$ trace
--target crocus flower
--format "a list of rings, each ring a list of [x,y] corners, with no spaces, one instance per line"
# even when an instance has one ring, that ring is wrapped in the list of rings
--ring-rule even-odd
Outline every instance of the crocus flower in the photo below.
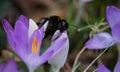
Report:
[[[111,31],[112,35],[106,32],[103,32],[99,33],[92,38],[86,42],[85,46],[90,49],[100,49],[107,48],[119,42],[120,42],[120,17],[119,19],[120,13],[120,9],[117,8],[113,6],[107,6],[106,10],[106,14],[107,20],[109,24]]]
[[[42,42],[42,38],[43,40],[45,33],[44,35],[48,22],[48,21],[40,28],[39,29],[35,22],[31,19],[28,20],[25,16],[21,15],[18,20],[17,20],[15,24],[15,28],[13,29],[10,25],[7,20],[3,19],[3,26],[7,35],[8,41],[10,45],[12,48],[20,58],[24,61],[28,68],[29,68],[30,72],[32,72],[39,66],[47,61],[50,57],[50,55],[51,57],[53,53],[54,55],[54,49],[58,49],[56,51],[60,49],[63,44],[64,46],[65,40],[65,38],[63,38],[57,42],[54,42],[41,56],[40,53],[40,49]]]
[[[62,39],[64,38],[65,39],[64,44],[64,46],[63,44],[59,50],[56,49],[58,48],[54,49],[55,53],[48,59],[48,63],[51,64],[52,68],[52,72],[59,72],[60,68],[63,67],[66,61],[68,53],[69,47],[69,40],[67,35],[67,31],[62,32],[62,34],[58,29],[53,36],[52,40],[52,44],[54,44],[54,42],[58,42]],[[57,38],[57,39],[56,40],[56,38]]]
[[[1,63],[0,66],[0,72],[24,72],[22,69],[18,70],[17,65],[15,61],[11,59],[9,62],[5,63]]]
[[[97,72],[111,72],[109,69],[102,64],[99,64],[97,70]],[[115,72],[120,72],[120,59],[115,66],[114,71]]]

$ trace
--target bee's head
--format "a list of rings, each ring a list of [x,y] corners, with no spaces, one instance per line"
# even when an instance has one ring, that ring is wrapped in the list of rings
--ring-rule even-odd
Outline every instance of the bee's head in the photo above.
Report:
[[[61,20],[59,23],[59,29],[62,33],[63,31],[68,29],[68,24],[66,20]]]

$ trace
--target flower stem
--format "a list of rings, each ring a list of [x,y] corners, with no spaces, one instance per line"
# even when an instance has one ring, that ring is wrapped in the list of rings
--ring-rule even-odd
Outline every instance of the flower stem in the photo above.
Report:
[[[117,43],[118,55],[118,59],[120,59],[120,43]]]
[[[77,31],[79,32],[88,28],[94,27],[92,26],[94,25],[89,25],[78,29]]]
[[[60,68],[55,66],[51,66],[51,72],[60,72]]]
[[[80,51],[77,55],[73,65],[72,72],[75,72],[76,68],[76,65],[80,56],[86,48],[87,47],[83,47],[81,51],[80,49]]]
[[[33,68],[29,68],[29,72],[34,72],[36,70]]]
[[[80,2],[79,3],[79,8],[75,18],[75,20],[73,24],[76,26],[79,26],[80,21],[83,11],[85,4],[86,3]],[[75,33],[76,29],[77,28],[73,28],[72,32],[70,33],[72,33],[71,36],[72,38]]]
[[[87,70],[91,67],[89,66],[93,65],[93,63],[97,60],[106,52],[108,48],[106,48],[103,52],[98,55],[88,66],[83,72],[87,72]]]

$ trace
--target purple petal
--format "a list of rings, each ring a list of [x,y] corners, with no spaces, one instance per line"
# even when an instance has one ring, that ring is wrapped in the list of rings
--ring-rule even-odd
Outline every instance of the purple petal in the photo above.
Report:
[[[42,38],[44,38],[45,34],[44,27],[42,27],[38,30],[40,35],[38,35]]]
[[[26,57],[28,54],[28,49],[27,51],[28,47],[28,46],[23,44],[23,43],[20,42],[21,40],[17,38],[13,39],[15,46],[16,47],[12,47],[13,49],[20,58],[24,61],[25,61]]]
[[[7,72],[12,71],[13,72],[17,72],[17,66],[14,60],[10,60],[6,65],[3,71],[3,72]]]
[[[24,15],[20,15],[19,20],[24,23],[24,24],[27,28],[28,30],[29,25],[29,21],[28,20]]]
[[[51,55],[53,55],[53,53],[55,54],[57,52],[57,50],[61,49],[62,45],[64,45],[65,42],[66,41],[66,39],[63,39],[58,42],[57,43],[53,44],[41,55],[42,63],[46,62],[51,57]],[[46,55],[47,57],[45,57]],[[52,52],[52,53],[51,53]],[[49,55],[48,54],[49,54]],[[48,56],[47,55],[48,55]]]
[[[13,29],[10,25],[6,19],[4,19],[2,20],[3,26],[7,34],[7,36],[8,42],[13,49],[15,48],[15,43],[14,38],[15,40],[14,36],[14,32]]]
[[[39,68],[37,67],[41,65],[41,59],[39,55],[37,54],[31,54],[33,53],[29,54],[26,58],[25,63],[29,69],[31,69],[35,70],[37,68]]]
[[[7,34],[10,32],[8,31],[13,31],[13,29],[9,23],[6,19],[3,19],[2,21],[4,29]]]
[[[65,42],[66,42],[67,38],[64,36],[65,35],[64,33],[61,35],[61,37],[58,38],[57,40],[54,41],[54,42],[52,42],[51,46],[41,55],[42,63],[46,62],[51,57],[51,55],[53,55],[56,53],[61,49],[61,47],[64,45]],[[56,32],[53,37],[55,36]],[[53,53],[54,53],[54,54]],[[46,57],[47,56],[47,57]]]
[[[57,30],[54,34],[52,38],[52,42],[56,40],[60,35],[60,33],[61,35],[60,30]]]
[[[42,27],[44,27],[44,32],[45,32],[48,26],[49,22],[48,20]]]
[[[63,32],[61,36],[54,42],[51,44],[55,46],[53,46],[54,52],[53,54],[48,61],[49,64],[54,65],[60,68],[63,67],[64,63],[65,64],[67,58],[69,47],[69,42],[68,37],[66,32]],[[57,45],[58,44],[60,45]],[[54,49],[54,47],[55,47],[55,48]],[[57,49],[57,47],[58,47],[58,48]]]
[[[116,8],[118,7],[112,6],[107,6],[106,10],[106,14],[107,20],[111,28],[113,28],[115,24],[119,22],[120,20],[119,16],[120,18],[120,9]]]
[[[14,51],[16,47],[16,43],[15,40],[16,42],[15,38],[14,33],[10,31],[8,35],[7,33],[7,39],[9,44]]]
[[[115,72],[120,72],[120,59],[115,66],[114,71]]]
[[[40,56],[41,60],[41,64],[43,64],[48,61],[48,60],[52,55],[54,52],[53,50],[49,50],[48,52],[48,50]]]
[[[28,50],[27,52],[28,46],[28,30],[24,24],[24,23],[19,20],[18,20],[15,25],[15,36],[16,40],[15,38],[16,42],[15,40],[16,46],[15,48],[17,49],[15,50],[17,54],[21,57],[25,55],[23,54],[27,54]]]
[[[24,24],[19,20],[16,22],[16,26],[15,26],[15,34],[12,28],[6,20],[3,20],[3,25],[7,33],[7,39],[8,39],[8,41],[13,50],[21,57],[24,57],[25,56],[25,53],[27,50],[25,50],[27,48],[25,47],[26,45],[25,44],[27,43],[27,40],[26,39],[27,39],[27,36],[26,36],[28,34],[26,33],[26,29],[23,29],[27,27],[24,27]],[[26,38],[24,38],[25,36]],[[22,34],[24,34],[22,35]],[[24,36],[23,36],[24,35]],[[26,42],[25,41],[26,41]]]
[[[4,69],[6,65],[6,63],[1,63],[0,66],[0,72],[2,72]]]
[[[31,52],[29,53],[32,53],[32,44],[34,37],[36,37],[38,41],[39,45],[39,48],[37,54],[40,54],[40,49],[42,44],[42,40],[44,36],[43,31],[42,33],[43,29],[42,27],[40,30],[36,30],[31,37],[29,43],[30,41],[29,45],[29,49],[27,49]]]
[[[115,44],[115,40],[113,38],[109,33],[104,32],[100,33],[96,34],[97,35],[87,41],[85,45],[88,49],[100,49],[107,48]]]
[[[14,60],[10,60],[9,62],[5,63],[3,63],[2,68],[2,70],[0,72],[10,72],[10,71],[14,72],[18,72],[19,70],[18,71],[17,66]],[[0,64],[0,68],[1,70],[1,66]],[[25,72],[23,70],[20,71]],[[4,65],[4,69],[3,67]]]
[[[97,72],[109,72],[111,71],[102,64],[99,64],[97,70]]]
[[[29,26],[28,35],[29,39],[31,36],[34,32],[34,31],[38,29],[38,27],[36,23],[33,21],[35,20],[29,19]]]
[[[16,38],[20,40],[20,42],[24,44],[25,45],[27,45],[28,39],[28,30],[25,25],[24,23],[19,20],[17,22],[16,20],[15,27],[15,34]]]
[[[67,34],[67,32],[65,30],[59,37],[58,39],[57,37],[57,39],[53,41],[51,47],[53,44],[53,46],[57,43],[61,43],[61,45],[57,47],[60,47],[58,48],[60,49],[56,48],[53,50],[57,53],[56,51],[58,51],[63,48],[61,47],[67,44],[68,44],[69,47],[69,40]],[[62,41],[63,39],[63,43],[59,41]],[[57,46],[57,45],[56,44],[56,46]]]
[[[112,34],[114,38],[117,42],[120,42],[120,21],[117,25],[116,23],[115,25],[112,29]]]

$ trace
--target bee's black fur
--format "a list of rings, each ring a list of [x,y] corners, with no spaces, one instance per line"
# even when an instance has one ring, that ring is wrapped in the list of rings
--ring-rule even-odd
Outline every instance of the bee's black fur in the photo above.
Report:
[[[50,36],[48,35],[53,35],[54,34],[56,30],[58,30],[59,29],[62,33],[65,29],[66,31],[68,27],[68,24],[66,20],[62,19],[58,16],[51,16],[48,18],[43,18],[40,20],[40,24],[44,25],[48,20],[49,22],[49,23],[45,33],[45,37]]]

